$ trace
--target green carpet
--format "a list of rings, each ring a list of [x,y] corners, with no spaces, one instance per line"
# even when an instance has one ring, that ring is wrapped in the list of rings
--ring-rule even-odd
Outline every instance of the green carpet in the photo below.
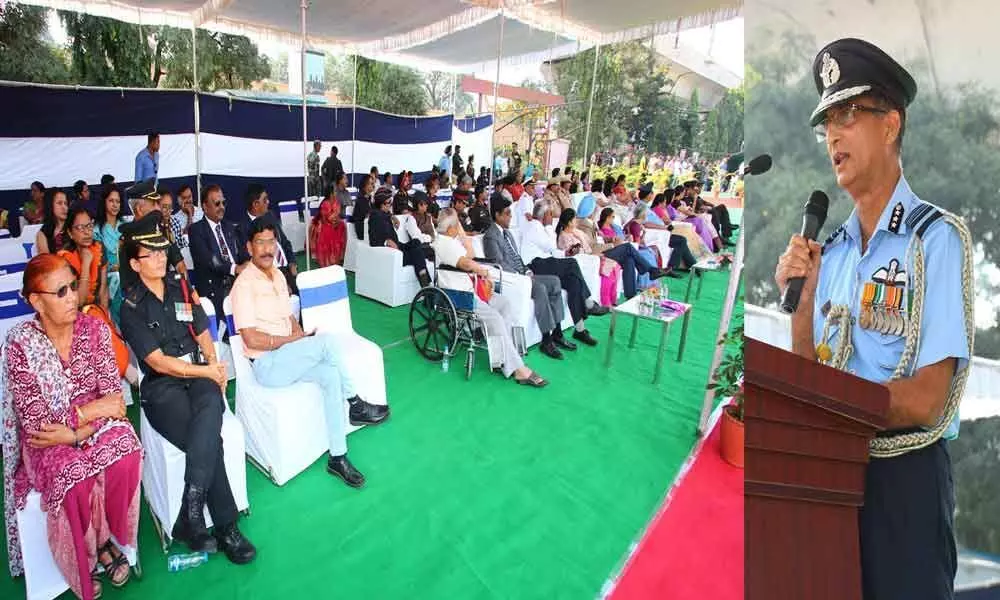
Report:
[[[364,490],[353,490],[327,474],[320,460],[280,489],[248,465],[248,483],[252,514],[240,524],[260,552],[251,566],[232,566],[220,554],[198,569],[170,574],[144,502],[140,526],[140,546],[144,577],[120,591],[106,586],[105,598],[238,598],[519,599],[593,599],[651,517],[693,444],[728,273],[708,273],[691,322],[683,364],[675,362],[680,334],[679,322],[672,330],[660,385],[650,385],[660,327],[640,322],[636,349],[627,349],[628,321],[621,319],[613,368],[603,367],[610,316],[589,320],[590,330],[601,343],[597,348],[582,348],[559,363],[530,351],[526,361],[552,382],[545,390],[526,389],[487,372],[483,353],[471,380],[466,382],[459,358],[448,373],[419,356],[407,338],[408,307],[390,309],[352,294],[350,300],[355,330],[383,346],[407,339],[386,349],[384,355],[392,417],[384,424],[349,435],[350,458],[369,480]],[[23,580],[0,576],[0,598],[24,597]],[[672,298],[682,300],[687,280],[668,280]],[[5,545],[0,559],[6,572]]]

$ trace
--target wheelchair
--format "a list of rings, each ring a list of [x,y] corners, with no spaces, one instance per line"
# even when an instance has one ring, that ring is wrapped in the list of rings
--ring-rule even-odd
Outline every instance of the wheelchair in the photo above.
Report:
[[[456,355],[459,345],[466,346],[465,374],[470,379],[475,363],[475,354],[478,349],[489,349],[485,326],[475,311],[476,303],[481,301],[476,295],[473,280],[468,273],[448,266],[440,265],[435,270],[433,284],[420,290],[411,302],[409,317],[410,336],[418,352],[429,361],[438,362]],[[502,270],[500,270],[500,281],[496,284],[495,294],[502,288]],[[442,275],[448,282],[448,286],[440,285]]]

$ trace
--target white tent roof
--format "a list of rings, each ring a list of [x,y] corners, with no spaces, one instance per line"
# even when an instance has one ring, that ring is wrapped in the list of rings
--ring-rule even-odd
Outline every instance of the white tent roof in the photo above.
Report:
[[[524,62],[517,57],[535,55],[574,40],[584,47],[599,43],[611,43],[704,26],[739,16],[744,0],[616,0],[612,2],[581,0],[423,0],[416,5],[409,0],[307,0],[306,26],[308,46],[342,52],[354,52],[373,57],[424,59],[443,65],[466,65],[496,58],[500,3],[505,17],[504,61]],[[252,39],[298,46],[301,42],[300,0],[20,0],[25,3],[107,17],[135,23],[186,28],[198,27],[228,33],[247,35]]]

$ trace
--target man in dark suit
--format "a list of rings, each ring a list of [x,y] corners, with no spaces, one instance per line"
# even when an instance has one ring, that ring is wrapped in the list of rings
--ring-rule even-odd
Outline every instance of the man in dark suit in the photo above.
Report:
[[[531,277],[531,292],[536,320],[542,333],[542,341],[539,348],[544,355],[560,360],[563,356],[559,347],[569,350],[576,350],[576,344],[565,339],[560,325],[563,318],[562,287],[559,277],[552,275],[531,274],[523,262],[518,249],[509,230],[512,217],[511,202],[499,193],[494,193],[490,202],[493,223],[487,229],[483,236],[484,253],[487,260],[497,263],[503,270]]]
[[[236,276],[246,267],[250,260],[243,237],[236,225],[222,220],[225,213],[225,199],[220,186],[213,184],[202,189],[201,202],[205,218],[192,224],[189,233],[190,248],[197,278],[196,288],[200,295],[207,297],[213,302],[217,316],[223,315],[223,301],[229,293]]]
[[[375,192],[372,210],[368,219],[369,226],[368,237],[369,243],[372,247],[385,246],[399,250],[403,253],[403,264],[412,266],[422,287],[428,287],[431,283],[431,279],[426,267],[427,257],[419,239],[412,239],[404,244],[400,243],[395,228],[394,218],[392,214],[392,191],[387,188],[381,188]]]
[[[344,171],[342,163],[338,157],[338,148],[333,145],[330,156],[324,162],[321,169],[323,178],[323,185],[321,189],[325,190],[336,182],[336,178]]]
[[[259,218],[264,218],[275,226],[278,245],[275,252],[274,263],[285,277],[290,294],[295,295],[299,293],[296,283],[297,267],[294,250],[289,239],[283,232],[279,221],[269,209],[269,196],[265,188],[260,183],[251,183],[247,188],[245,199],[246,213],[241,215],[236,223],[238,226],[243,240],[248,240],[250,228],[253,221]]]

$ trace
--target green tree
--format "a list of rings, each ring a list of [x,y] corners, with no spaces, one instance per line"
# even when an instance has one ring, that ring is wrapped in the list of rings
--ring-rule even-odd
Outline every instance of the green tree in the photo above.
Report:
[[[385,63],[362,57],[357,59],[357,77],[358,105],[385,112],[403,115],[424,115],[427,111],[427,96],[420,73],[413,69]]]
[[[163,73],[161,66],[166,43],[163,39],[156,40],[155,29],[102,17],[61,10],[57,12],[70,38],[71,70],[73,81],[82,85],[136,87],[156,87]]]
[[[252,83],[268,77],[272,71],[267,57],[260,54],[255,44],[245,37],[211,32],[199,29],[197,35],[198,88],[210,92],[218,89],[249,89]],[[194,82],[190,31],[164,27],[156,33],[157,41],[165,43],[168,50],[164,63],[166,87],[191,88]],[[285,56],[286,82],[287,80],[287,54]]]
[[[750,303],[773,306],[779,296],[773,282],[774,265],[786,246],[790,233],[798,229],[803,205],[812,189],[822,189],[832,198],[825,232],[829,233],[845,220],[854,206],[850,196],[837,187],[824,146],[818,145],[807,120],[818,99],[808,67],[815,44],[810,39],[788,35],[778,51],[749,50],[746,101],[746,138],[750,157],[765,151],[773,156],[776,168],[764,176],[747,179],[746,198],[752,209],[746,213],[747,255],[745,279]],[[940,95],[925,91],[932,89],[925,65],[916,62],[908,67],[922,92],[908,110],[902,157],[907,179],[918,196],[966,218],[984,263],[995,265],[1000,257],[1000,236],[993,235],[1000,221],[1000,205],[995,201],[1000,172],[1000,155],[996,142],[1000,126],[997,118],[995,96],[971,85],[942,90]],[[976,336],[991,345],[976,348],[977,355],[1000,359],[1000,342],[995,328]],[[992,297],[992,290],[980,286],[979,294]]]
[[[738,152],[743,141],[744,123],[744,90],[742,86],[738,89],[728,90],[722,100],[707,114],[700,138],[696,145],[701,152],[712,157]]]
[[[45,40],[47,25],[46,19],[47,9],[8,2],[7,4],[0,3],[0,79],[36,83],[69,83],[70,77],[67,58],[64,52]]]
[[[270,79],[276,82],[281,82],[288,83],[289,81],[288,65],[289,61],[289,57],[288,52],[281,52],[276,60],[270,62]]]
[[[194,88],[192,37],[189,30],[169,27],[149,27],[67,11],[58,11],[69,37],[72,79],[76,83],[101,86]],[[271,72],[268,61],[247,37],[197,30],[198,88],[210,91],[218,89],[245,89]]]

